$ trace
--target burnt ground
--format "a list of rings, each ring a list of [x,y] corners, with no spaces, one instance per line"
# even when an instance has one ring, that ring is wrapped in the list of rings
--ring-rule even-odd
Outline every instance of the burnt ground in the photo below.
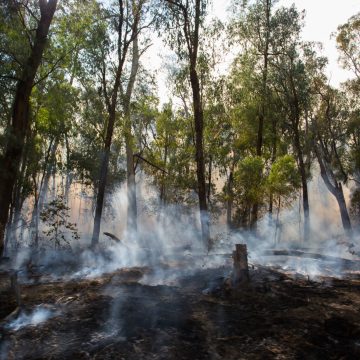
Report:
[[[7,359],[221,359],[360,359],[360,278],[345,279],[324,278],[314,282],[304,277],[291,277],[272,268],[259,267],[251,270],[251,283],[236,290],[230,288],[224,280],[224,275],[229,269],[203,269],[179,278],[174,284],[150,286],[140,282],[144,275],[152,275],[149,268],[137,268],[125,269],[90,280],[53,281],[21,285],[23,311],[30,310],[41,304],[55,310],[53,317],[36,326],[28,325],[16,331],[5,328],[10,319],[2,320],[0,358]],[[1,294],[2,309],[9,308],[12,299]]]

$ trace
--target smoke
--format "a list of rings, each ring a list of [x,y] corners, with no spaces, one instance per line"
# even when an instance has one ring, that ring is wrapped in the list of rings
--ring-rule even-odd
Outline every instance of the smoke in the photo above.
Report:
[[[17,318],[9,322],[5,327],[6,329],[10,330],[17,331],[26,326],[36,326],[47,321],[49,319],[55,316],[57,312],[44,305],[40,305],[35,307],[35,309],[29,312],[24,311],[23,309],[17,317]]]
[[[337,204],[319,178],[315,177],[309,184],[311,227],[312,238],[307,244],[302,241],[303,224],[301,202],[296,200],[290,208],[281,209],[277,217],[276,208],[273,217],[264,216],[258,224],[256,233],[248,231],[228,231],[221,215],[214,219],[211,228],[213,243],[212,250],[208,254],[207,245],[201,240],[199,211],[196,206],[175,204],[165,206],[160,202],[157,191],[143,178],[139,178],[137,186],[138,204],[138,231],[126,229],[127,207],[127,193],[126,184],[118,188],[107,201],[109,205],[101,225],[100,244],[96,250],[89,249],[93,219],[91,214],[91,203],[88,196],[84,199],[82,188],[78,196],[72,196],[69,205],[71,209],[71,222],[78,222],[81,240],[71,242],[71,249],[61,249],[53,250],[48,247],[37,255],[36,264],[41,267],[41,273],[56,279],[92,278],[123,268],[139,266],[152,268],[141,280],[143,284],[154,285],[176,285],[180,276],[205,268],[212,268],[231,264],[230,256],[236,243],[244,243],[248,245],[249,261],[255,264],[277,266],[290,271],[315,277],[328,274],[340,276],[342,269],[341,262],[278,256],[263,256],[266,249],[302,249],[308,252],[316,252],[326,255],[351,259],[357,258],[348,250],[352,243],[354,252],[359,246],[359,235],[347,240],[341,238],[342,231]],[[34,261],[32,249],[24,247],[17,254],[13,267],[21,270],[27,281],[31,281],[31,274],[27,271],[25,266],[30,260]],[[102,233],[107,232],[119,238],[119,243]]]

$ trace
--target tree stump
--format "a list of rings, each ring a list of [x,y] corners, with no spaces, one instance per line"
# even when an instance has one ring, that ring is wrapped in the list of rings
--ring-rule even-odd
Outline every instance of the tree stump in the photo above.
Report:
[[[10,314],[15,310],[21,308],[21,297],[19,283],[18,285],[17,272],[11,269],[6,271],[1,269],[0,272],[0,320],[4,318]]]
[[[248,282],[249,278],[248,262],[247,255],[247,248],[246,244],[236,244],[236,249],[233,253],[233,262],[234,260],[232,279],[232,284],[233,286],[237,286],[242,283]]]
[[[20,289],[18,281],[18,276],[17,271],[13,270],[12,269],[9,273],[10,277],[10,281],[11,289],[15,296],[16,301],[18,306],[22,306],[21,301]]]

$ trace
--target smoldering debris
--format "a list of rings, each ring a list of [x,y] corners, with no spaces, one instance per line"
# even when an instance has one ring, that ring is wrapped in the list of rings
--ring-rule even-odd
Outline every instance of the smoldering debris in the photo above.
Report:
[[[4,322],[5,322],[4,327],[7,330],[17,331],[27,326],[37,326],[45,322],[51,318],[60,314],[58,310],[52,305],[47,305],[41,304],[43,305],[38,305],[33,309],[25,309],[21,308],[17,311],[6,318]]]
[[[86,358],[107,359],[185,359],[196,358],[200,359],[277,358],[358,358],[360,354],[358,339],[360,335],[360,317],[358,310],[360,303],[360,280],[347,280],[331,279],[332,283],[310,281],[306,276],[291,277],[274,269],[258,266],[250,267],[250,281],[245,287],[234,289],[228,287],[224,275],[231,271],[231,267],[198,269],[182,276],[175,286],[140,284],[142,277],[151,272],[151,268],[120,269],[111,274],[105,274],[95,279],[84,279],[43,284],[29,284],[23,287],[23,297],[31,304],[56,304],[57,308],[65,305],[67,309],[56,316],[51,316],[39,326],[24,326],[18,331],[13,331],[1,339],[5,353],[17,359],[77,359]]]
[[[228,232],[220,227],[214,229],[214,243],[210,253],[201,241],[197,227],[179,219],[178,209],[163,209],[161,216],[153,217],[143,224],[137,232],[119,232],[111,228],[106,232],[116,236],[121,242],[104,236],[95,250],[79,244],[70,250],[48,250],[34,259],[28,249],[20,253],[13,265],[19,273],[22,298],[27,310],[6,323],[8,327],[1,340],[0,352],[4,358],[29,359],[125,358],[130,359],[187,359],[196,357],[200,359],[277,358],[297,358],[325,356],[330,359],[347,356],[358,357],[360,351],[358,345],[360,321],[358,310],[360,303],[359,292],[360,286],[358,273],[349,278],[343,271],[344,267],[333,259],[327,262],[326,256],[339,257],[342,252],[341,244],[335,247],[336,239],[311,251],[321,254],[320,258],[308,259],[301,257],[263,256],[266,249],[273,251],[297,251],[294,244],[273,244],[272,237],[248,232]],[[236,243],[247,243],[250,267],[248,284],[236,289],[231,286],[232,252]],[[346,338],[335,329],[335,318],[349,331]],[[347,254],[349,262],[355,259],[355,254]],[[29,348],[29,343],[38,345]]]

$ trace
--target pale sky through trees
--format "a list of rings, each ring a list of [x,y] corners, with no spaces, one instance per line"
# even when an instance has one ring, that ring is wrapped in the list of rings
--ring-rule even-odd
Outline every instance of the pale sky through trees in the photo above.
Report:
[[[323,54],[329,59],[328,72],[331,84],[335,86],[349,78],[351,75],[348,71],[343,70],[337,60],[339,55],[335,45],[336,40],[330,35],[336,31],[338,26],[345,23],[351,17],[360,11],[360,0],[280,0],[280,5],[289,6],[294,3],[299,10],[306,10],[305,22],[305,26],[303,30],[303,39],[305,40],[322,42],[324,47]]]
[[[323,55],[327,57],[329,61],[327,74],[330,79],[330,83],[334,86],[338,86],[342,82],[351,77],[351,73],[342,69],[338,61],[339,54],[336,48],[336,43],[335,38],[330,35],[337,30],[338,26],[346,22],[352,16],[360,11],[360,0],[279,0],[279,6],[291,6],[292,3],[300,10],[306,10],[305,21],[305,26],[303,30],[303,39],[306,41],[315,41],[323,43]],[[153,43],[154,45],[149,50],[146,61],[148,69],[158,69],[158,74],[157,78],[161,102],[166,102],[168,90],[166,83],[166,75],[164,71],[164,66],[166,60],[160,58],[164,55],[164,47],[161,41],[156,39]],[[232,0],[213,0],[211,7],[210,13],[224,21],[228,16],[228,10]]]
[[[331,34],[336,31],[338,26],[346,22],[352,16],[360,11],[360,0],[279,0],[279,6],[290,6],[294,3],[298,10],[306,10],[305,21],[305,26],[303,30],[303,39],[307,41],[317,41],[323,43],[323,54],[329,59],[328,74],[332,85],[336,86],[341,82],[347,79],[350,75],[347,71],[343,70],[338,63],[338,53],[335,44],[335,38],[331,38]],[[227,16],[227,9],[233,0],[213,0],[213,13],[222,20],[225,20]]]

